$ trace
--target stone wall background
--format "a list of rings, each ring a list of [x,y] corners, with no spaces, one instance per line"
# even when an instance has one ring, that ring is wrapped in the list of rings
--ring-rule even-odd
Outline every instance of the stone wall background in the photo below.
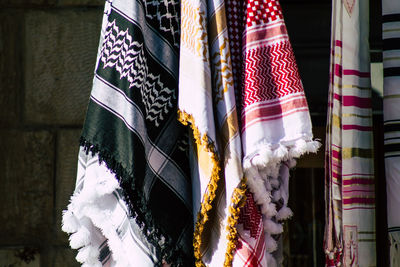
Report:
[[[67,235],[61,231],[61,215],[74,188],[78,145],[79,137],[89,96],[94,69],[104,4],[104,0],[0,0],[0,267],[33,266],[37,267],[58,266],[80,266],[74,259],[76,252],[69,248]]]
[[[0,0],[0,267],[50,267],[79,266],[75,259],[76,251],[71,250],[68,245],[68,236],[61,231],[61,215],[74,188],[79,137],[85,114],[91,87],[103,12],[104,0]],[[316,138],[324,139],[324,127],[326,114],[329,68],[330,11],[330,0],[281,0],[288,29],[293,45],[312,115]],[[302,159],[298,166],[302,168],[323,168],[323,149],[319,154]],[[375,47],[379,47],[379,24],[371,24],[377,29],[373,30]],[[313,253],[323,253],[322,250]]]

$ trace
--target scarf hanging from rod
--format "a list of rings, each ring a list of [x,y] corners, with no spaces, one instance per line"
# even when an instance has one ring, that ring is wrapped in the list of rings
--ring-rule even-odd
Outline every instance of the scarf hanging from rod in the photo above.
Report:
[[[390,246],[390,267],[400,267],[400,172],[400,2],[396,1],[382,0],[383,23],[382,28],[383,50],[384,84],[384,143],[385,165],[387,196],[388,226]]]
[[[188,163],[188,137],[186,128],[178,122],[177,117],[180,27],[179,20],[180,5],[178,1],[115,0],[106,2],[94,81],[81,140],[81,148],[76,189],[67,210],[63,216],[63,230],[71,234],[70,239],[71,248],[79,248],[77,260],[87,266],[99,266],[108,264],[112,266],[161,266],[166,263],[176,266],[193,266],[193,253],[192,188]]]
[[[228,23],[234,80],[237,101],[240,105],[240,115],[242,144],[244,156],[243,165],[249,189],[247,201],[245,206],[240,213],[238,229],[239,233],[238,246],[234,261],[241,262],[237,266],[274,266],[281,265],[283,260],[281,234],[283,230],[282,222],[291,216],[292,212],[287,206],[288,201],[289,169],[295,165],[295,159],[308,152],[316,152],[320,144],[312,139],[312,127],[308,108],[293,52],[286,29],[279,1],[275,0],[260,1],[252,0],[243,1],[227,0],[228,12]]]
[[[373,151],[373,143],[371,97],[370,69],[368,37],[369,29],[369,10],[367,1],[349,1],[333,0],[332,7],[331,55],[326,144],[325,179],[326,217],[325,238],[324,242],[327,266],[376,266],[375,237],[375,189]]]
[[[181,5],[181,34],[179,88],[179,118],[182,123],[190,125],[193,137],[191,159],[195,229],[193,243],[196,262],[196,266],[230,266],[232,262],[232,256],[235,249],[237,231],[236,226],[240,207],[243,203],[245,191],[245,186],[241,164],[242,152],[232,74],[231,58],[229,46],[225,4],[223,0],[182,0]]]

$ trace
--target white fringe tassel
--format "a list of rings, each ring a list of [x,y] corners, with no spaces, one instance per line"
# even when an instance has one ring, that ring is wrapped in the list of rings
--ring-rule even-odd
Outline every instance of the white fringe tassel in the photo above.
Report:
[[[280,145],[273,148],[269,145],[260,145],[258,150],[245,158],[243,164],[248,185],[251,192],[253,193],[255,201],[260,206],[263,217],[263,222],[265,233],[268,266],[277,266],[277,262],[271,253],[277,250],[277,243],[271,235],[276,235],[283,232],[283,228],[282,221],[290,218],[293,214],[289,207],[287,207],[289,195],[289,169],[295,166],[296,162],[295,159],[306,153],[315,153],[321,145],[318,141],[307,141],[300,139],[290,146]],[[282,206],[278,211],[277,206]]]
[[[75,191],[70,200],[67,210],[63,211],[62,224],[62,230],[70,234],[70,246],[74,249],[80,249],[75,259],[87,267],[101,267],[102,263],[99,260],[99,246],[106,240],[111,251],[113,260],[118,263],[117,266],[128,266],[130,265],[126,258],[129,253],[125,251],[117,232],[118,225],[114,225],[111,213],[114,204],[116,206],[117,199],[111,194],[120,187],[117,181],[112,173],[102,164],[93,171],[86,170],[83,183],[83,187],[79,190]],[[78,169],[78,177],[83,176]]]

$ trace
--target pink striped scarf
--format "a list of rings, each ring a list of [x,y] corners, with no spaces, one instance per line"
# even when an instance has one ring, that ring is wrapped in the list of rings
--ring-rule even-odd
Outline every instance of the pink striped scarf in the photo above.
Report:
[[[239,1],[233,0],[227,0],[228,25],[234,78],[237,99],[241,107],[241,133],[244,156],[243,164],[250,192],[248,196],[246,205],[241,211],[238,228],[239,237],[236,255],[233,262],[233,266],[275,266],[282,263],[282,256],[278,247],[278,241],[283,230],[282,221],[291,216],[293,212],[287,207],[288,196],[289,168],[294,166],[296,158],[307,152],[315,152],[320,144],[312,140],[311,123],[308,108],[293,52],[286,29],[279,1],[275,0],[258,1],[254,0]]]
[[[325,183],[326,211],[325,246],[327,257],[327,266],[376,266],[375,245],[375,206],[373,148],[370,71],[368,37],[368,1],[349,1],[333,0],[332,9],[332,47],[330,71],[331,75],[329,94],[328,119],[326,141]]]

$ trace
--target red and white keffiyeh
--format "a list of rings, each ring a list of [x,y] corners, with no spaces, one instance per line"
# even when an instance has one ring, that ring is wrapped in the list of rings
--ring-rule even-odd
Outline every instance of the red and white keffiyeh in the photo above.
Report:
[[[312,140],[312,129],[308,107],[292,49],[286,29],[280,5],[277,0],[268,0],[260,1],[252,0],[242,1],[228,0],[227,4],[228,8],[228,23],[234,80],[241,108],[241,136],[244,157],[243,165],[251,194],[246,204],[247,208],[243,208],[239,220],[242,224],[238,226],[239,237],[238,249],[233,262],[239,257],[245,266],[275,266],[283,261],[281,253],[272,253],[278,249],[277,241],[283,230],[282,221],[291,216],[292,212],[287,206],[288,196],[289,168],[295,165],[294,159],[308,152],[316,152],[320,144]],[[260,252],[262,238],[265,242],[264,253]],[[253,199],[260,209],[253,207]]]

